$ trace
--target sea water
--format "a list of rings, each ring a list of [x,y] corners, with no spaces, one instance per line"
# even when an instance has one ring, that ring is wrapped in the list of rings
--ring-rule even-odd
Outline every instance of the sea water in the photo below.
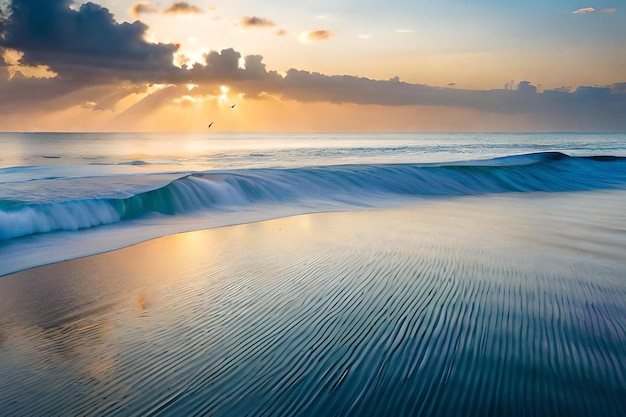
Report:
[[[319,134],[229,133],[207,133],[189,134],[99,133],[0,133],[0,275],[39,265],[107,251],[172,233],[314,212],[352,210],[373,207],[397,207],[427,199],[454,196],[625,189],[626,183],[626,134],[530,133],[470,134],[388,133]]]
[[[0,275],[0,325],[0,415],[241,415],[538,416],[625,416],[626,404],[626,134],[412,134],[251,134],[0,134]],[[107,251],[163,235],[209,227],[206,231],[175,236],[43,268],[25,268]]]

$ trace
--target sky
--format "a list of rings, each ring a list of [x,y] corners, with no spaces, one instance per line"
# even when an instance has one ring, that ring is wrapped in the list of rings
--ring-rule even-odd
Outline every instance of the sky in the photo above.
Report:
[[[92,2],[64,0],[0,0],[0,131],[322,131],[626,131],[626,5],[623,0],[479,1],[449,0],[430,1],[264,0],[184,0],[96,0]]]

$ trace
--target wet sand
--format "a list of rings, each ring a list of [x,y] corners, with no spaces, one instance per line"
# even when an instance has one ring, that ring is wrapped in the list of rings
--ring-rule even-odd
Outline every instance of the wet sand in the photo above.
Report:
[[[624,192],[442,199],[402,209],[307,215],[169,236],[108,253],[27,270],[0,278],[0,415],[342,415],[611,416],[626,415],[626,221]]]

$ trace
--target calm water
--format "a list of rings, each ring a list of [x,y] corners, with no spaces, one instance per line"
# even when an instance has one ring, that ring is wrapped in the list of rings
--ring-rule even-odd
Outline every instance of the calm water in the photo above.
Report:
[[[626,416],[626,135],[526,134],[425,135],[421,134],[333,135],[189,135],[1,134],[0,143],[0,285],[0,415],[241,415],[572,416]],[[208,227],[213,229],[148,242],[117,251],[33,269],[25,268],[102,252],[163,235]]]

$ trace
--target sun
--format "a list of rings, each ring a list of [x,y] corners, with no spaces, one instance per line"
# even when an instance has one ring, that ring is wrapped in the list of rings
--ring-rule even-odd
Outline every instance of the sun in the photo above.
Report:
[[[219,100],[220,103],[223,103],[228,102],[228,93],[230,90],[230,88],[224,85],[221,85],[220,88],[221,93],[218,100]]]

